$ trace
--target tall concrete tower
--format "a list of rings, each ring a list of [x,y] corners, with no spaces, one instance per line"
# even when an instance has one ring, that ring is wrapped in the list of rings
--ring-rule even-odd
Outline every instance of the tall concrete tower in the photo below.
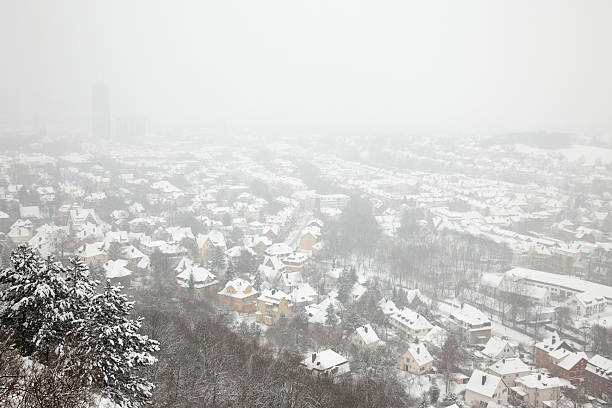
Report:
[[[108,86],[104,83],[94,84],[92,91],[92,135],[94,139],[108,141],[111,136],[111,125],[110,102]]]

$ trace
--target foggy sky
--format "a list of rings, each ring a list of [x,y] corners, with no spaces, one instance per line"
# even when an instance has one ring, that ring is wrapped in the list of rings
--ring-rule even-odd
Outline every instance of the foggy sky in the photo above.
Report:
[[[89,129],[92,84],[102,81],[110,85],[112,113],[145,115],[151,124],[202,124],[219,121],[247,128],[265,127],[350,129],[379,127],[404,131],[508,131],[534,129],[563,130],[612,125],[612,1],[511,0],[507,1],[275,0],[162,1],[0,0],[0,128],[55,123]]]

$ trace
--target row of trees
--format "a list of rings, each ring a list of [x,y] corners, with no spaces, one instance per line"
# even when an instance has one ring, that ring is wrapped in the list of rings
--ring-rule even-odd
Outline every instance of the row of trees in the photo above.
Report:
[[[153,385],[139,370],[153,365],[156,360],[152,353],[158,350],[158,343],[139,332],[143,320],[130,318],[130,312],[134,306],[120,290],[108,282],[101,292],[96,291],[99,283],[89,277],[88,269],[79,258],[71,259],[67,267],[51,258],[43,260],[28,245],[21,245],[11,254],[12,267],[0,272],[0,323],[3,328],[2,340],[7,359],[1,368],[0,405],[7,406],[85,406],[93,395],[106,397],[127,407],[136,406],[150,399]],[[57,391],[48,390],[43,393],[31,384],[40,384],[45,378],[58,384]],[[63,402],[65,394],[72,397]]]

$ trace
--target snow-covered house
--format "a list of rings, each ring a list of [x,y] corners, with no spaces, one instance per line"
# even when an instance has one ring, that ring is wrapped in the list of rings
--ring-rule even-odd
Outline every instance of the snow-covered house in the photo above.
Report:
[[[227,282],[224,288],[218,293],[219,301],[224,304],[239,312],[245,313],[256,312],[256,300],[258,296],[258,292],[254,289],[250,283],[242,279],[238,278]]]
[[[433,368],[433,358],[427,349],[424,344],[414,343],[410,345],[407,351],[402,354],[397,360],[397,369],[403,370],[415,375],[423,375],[428,373]]]
[[[515,386],[515,380],[519,377],[525,376],[531,374],[533,371],[531,367],[526,364],[518,357],[513,357],[511,358],[503,358],[495,363],[488,367],[488,372],[501,378],[508,387],[512,387]]]
[[[508,388],[500,377],[478,370],[474,370],[466,386],[464,398],[465,404],[470,407],[486,407],[488,403],[498,404],[506,407],[508,399]]]
[[[225,238],[222,232],[217,230],[213,230],[206,234],[198,234],[196,241],[199,250],[200,258],[203,260],[210,260],[217,253],[223,254],[227,250]]]
[[[389,322],[398,332],[411,337],[424,338],[433,327],[422,315],[407,308],[405,308],[400,311],[389,316]]]
[[[104,242],[95,242],[90,244],[86,243],[83,244],[77,249],[76,254],[83,259],[86,264],[90,264],[98,262],[102,264],[107,263],[107,254],[104,248]]]
[[[359,348],[363,348],[374,349],[383,343],[370,324],[366,324],[366,325],[359,327],[351,334],[350,339],[352,344]]]
[[[256,321],[268,325],[273,325],[281,318],[288,318],[292,316],[293,312],[293,305],[291,302],[291,296],[280,290],[272,289],[263,290],[257,300],[257,304]]]
[[[350,373],[350,368],[348,360],[341,355],[330,349],[328,349],[318,353],[312,353],[299,364],[316,375],[320,375],[335,378]]]
[[[318,293],[312,288],[310,284],[306,283],[301,283],[295,287],[291,294],[292,303],[297,307],[302,307],[313,304],[318,302]]]
[[[561,396],[561,389],[568,387],[572,387],[569,381],[556,377],[552,377],[543,373],[533,373],[526,376],[520,377],[516,379],[517,386],[510,389],[513,401],[518,405],[523,402],[533,408],[538,408],[549,407],[551,402],[555,402],[559,400]]]
[[[508,341],[495,336],[492,336],[488,341],[485,346],[481,353],[485,355],[488,359],[493,360],[498,360],[502,358],[507,358],[515,356],[515,349]]]
[[[192,285],[195,292],[200,295],[214,294],[217,290],[218,281],[215,275],[213,274],[207,269],[202,266],[195,266],[190,264],[184,266],[181,271],[176,277],[177,284],[180,291],[183,292],[189,290]]]
[[[453,329],[457,333],[470,344],[485,344],[491,336],[491,321],[479,310],[474,307],[463,303],[458,307],[454,307],[450,314],[449,319]]]
[[[125,287],[129,287],[131,283],[132,275],[132,271],[127,268],[128,262],[127,260],[119,259],[117,260],[110,260],[106,262],[103,266],[105,271],[106,279],[109,279],[113,285],[120,285]]]

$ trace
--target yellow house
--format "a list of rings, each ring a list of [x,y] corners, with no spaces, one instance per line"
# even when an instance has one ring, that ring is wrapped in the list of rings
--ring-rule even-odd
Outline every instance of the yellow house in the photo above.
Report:
[[[225,286],[218,294],[219,302],[225,305],[240,313],[250,313],[256,311],[256,301],[258,293],[252,286],[250,283],[242,279],[238,278],[227,282]]]
[[[274,289],[269,290],[264,290],[257,299],[257,304],[256,321],[262,323],[269,325],[274,325],[279,318],[283,317],[291,317],[293,312],[292,311],[293,305],[290,301],[290,296],[282,291]]]
[[[204,261],[209,260],[215,255],[215,252],[222,254],[227,250],[225,239],[223,235],[220,231],[213,230],[208,234],[199,234],[196,240],[199,252],[200,259]]]

